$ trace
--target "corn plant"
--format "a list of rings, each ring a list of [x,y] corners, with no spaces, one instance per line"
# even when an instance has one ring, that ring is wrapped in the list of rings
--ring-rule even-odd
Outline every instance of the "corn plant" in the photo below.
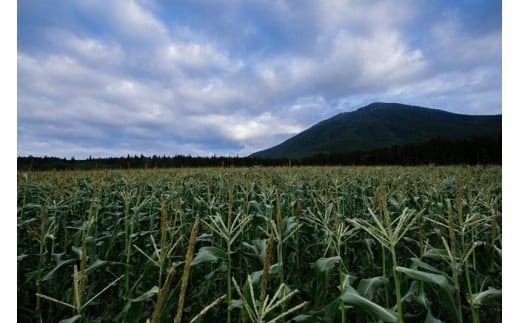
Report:
[[[381,246],[390,251],[392,259],[396,299],[397,305],[397,312],[398,322],[403,322],[403,315],[400,285],[400,280],[398,274],[397,267],[398,265],[396,247],[398,243],[405,235],[412,225],[414,224],[419,213],[414,210],[410,210],[407,208],[403,209],[401,215],[392,220],[390,218],[388,212],[383,212],[384,219],[379,218],[369,207],[369,211],[373,222],[363,219],[358,219],[350,220],[351,223],[366,232],[379,242]]]
[[[225,254],[227,259],[227,302],[228,306],[227,315],[227,321],[231,323],[232,284],[231,279],[232,261],[231,257],[233,250],[233,244],[239,236],[244,230],[247,225],[252,219],[252,215],[240,213],[232,219],[232,214],[231,210],[228,214],[228,220],[226,225],[221,215],[209,216],[209,222],[202,220],[203,223],[215,234],[222,238],[225,242],[226,246],[226,250],[224,251],[216,249],[211,249],[211,253],[216,253]],[[199,256],[203,254],[199,254]]]
[[[202,322],[242,322],[259,321],[334,322],[401,321],[500,322],[502,310],[502,233],[501,166],[467,166],[374,167],[337,167],[225,168],[26,172],[17,174],[17,263],[18,319],[24,322],[154,322],[171,321]]]
[[[270,300],[269,294],[261,301],[257,300],[255,294],[251,276],[248,275],[247,280],[247,296],[245,296],[235,279],[232,278],[234,286],[241,299],[243,305],[251,322],[260,323],[266,322],[271,323],[278,322],[283,318],[296,311],[306,306],[308,302],[303,302],[287,310],[282,310],[282,313],[276,313],[274,318],[267,320],[268,316],[278,308],[283,308],[281,304],[284,304],[298,292],[297,290],[292,291],[284,296],[284,292],[287,288],[284,284],[280,285]]]

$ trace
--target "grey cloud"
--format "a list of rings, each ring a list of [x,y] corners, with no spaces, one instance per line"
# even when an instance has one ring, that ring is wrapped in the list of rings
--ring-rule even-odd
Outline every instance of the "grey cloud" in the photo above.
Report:
[[[23,18],[27,25],[18,48],[18,117],[19,155],[34,153],[90,155],[89,151],[111,155],[134,153],[161,154],[224,155],[247,154],[274,145],[321,120],[343,111],[348,111],[373,101],[396,101],[472,113],[501,110],[501,30],[493,27],[474,34],[470,28],[469,17],[461,15],[459,9],[423,1],[331,1],[326,4],[313,1],[290,2],[286,1],[181,1],[175,2],[82,0],[73,4],[56,2],[56,17],[75,14],[79,20],[65,19],[63,26],[57,19],[53,22],[22,4]],[[37,47],[31,46],[30,37],[38,37]]]
[[[448,21],[437,25],[432,29],[432,33],[430,41],[431,45],[425,48],[425,52],[428,56],[436,68],[455,70],[464,70],[479,66],[492,64],[497,65],[497,59],[501,54],[501,37],[500,33],[494,32],[490,32],[477,35],[471,35],[451,21]]]
[[[92,67],[102,68],[103,70],[108,71],[121,67],[126,59],[126,54],[124,49],[120,44],[113,40],[102,40],[89,36],[81,36],[66,30],[56,28],[52,28],[46,31],[46,38],[49,44],[52,44],[55,52],[74,57],[85,65]]]

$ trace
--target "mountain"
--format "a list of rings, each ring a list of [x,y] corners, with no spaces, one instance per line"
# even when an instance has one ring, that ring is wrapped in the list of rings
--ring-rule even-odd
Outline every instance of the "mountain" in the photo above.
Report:
[[[271,148],[254,153],[250,156],[259,158],[302,157],[309,156],[320,153],[328,154],[388,147],[399,145],[423,142],[435,138],[461,139],[475,137],[500,137],[502,129],[501,125],[502,115],[490,115],[482,116],[457,114],[435,109],[394,103],[386,103],[376,102],[352,112],[341,113],[329,119],[320,122],[308,129]]]

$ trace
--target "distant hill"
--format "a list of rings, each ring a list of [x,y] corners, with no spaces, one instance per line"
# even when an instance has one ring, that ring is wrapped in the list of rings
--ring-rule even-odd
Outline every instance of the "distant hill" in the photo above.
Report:
[[[436,138],[461,139],[475,137],[500,137],[502,129],[501,125],[502,115],[480,116],[457,114],[435,109],[394,103],[384,103],[376,102],[355,111],[341,113],[329,119],[320,122],[308,129],[271,148],[254,153],[249,157],[263,158],[304,157],[319,154],[330,154],[348,152],[358,150],[367,150],[421,142]]]

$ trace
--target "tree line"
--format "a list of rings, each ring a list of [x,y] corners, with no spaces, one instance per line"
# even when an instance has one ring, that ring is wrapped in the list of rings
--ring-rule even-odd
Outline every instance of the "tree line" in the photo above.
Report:
[[[431,164],[440,165],[451,165],[464,164],[468,165],[485,164],[502,164],[502,144],[501,137],[473,137],[466,139],[435,138],[421,143],[401,145],[390,147],[328,154],[324,153],[315,154],[311,156],[298,158],[275,158],[229,157],[219,156],[203,157],[178,155],[172,156],[160,156],[154,155],[150,157],[142,155],[119,157],[77,159],[73,158],[41,157],[26,156],[17,158],[17,170],[22,171],[70,170],[117,169],[175,168],[180,167],[242,167],[265,166],[323,166],[346,165],[403,165],[407,166]]]

